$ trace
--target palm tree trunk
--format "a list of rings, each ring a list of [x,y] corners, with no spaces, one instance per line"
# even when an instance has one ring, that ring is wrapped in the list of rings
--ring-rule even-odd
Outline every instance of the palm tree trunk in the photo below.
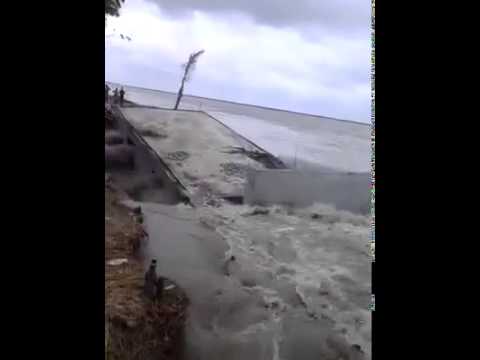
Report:
[[[178,107],[180,103],[181,99],[183,95],[184,83],[184,81],[183,80],[181,86],[177,95],[177,97],[175,105],[174,110],[178,110]]]

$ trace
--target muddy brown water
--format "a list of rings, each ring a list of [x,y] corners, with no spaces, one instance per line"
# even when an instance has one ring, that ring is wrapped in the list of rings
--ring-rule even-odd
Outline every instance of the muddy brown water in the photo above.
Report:
[[[289,267],[277,274],[272,271],[255,269],[256,254],[245,251],[235,250],[240,263],[230,268],[231,276],[226,276],[224,270],[225,261],[231,249],[223,237],[212,229],[216,218],[184,205],[171,206],[150,202],[141,202],[149,239],[144,251],[146,259],[157,258],[159,273],[176,281],[186,292],[191,301],[187,325],[183,360],[202,360],[239,359],[260,360],[267,359],[278,360],[293,359],[304,360],[317,359],[332,360],[365,359],[362,353],[357,353],[335,328],[335,320],[314,311],[309,312],[307,303],[320,307],[323,298],[330,296],[332,301],[348,309],[351,305],[333,297],[337,295],[326,290],[320,297],[318,293],[306,293],[306,302],[298,296],[296,283],[284,275],[288,273]],[[290,247],[280,242],[271,249],[271,256],[277,265],[295,261],[295,255]],[[344,283],[351,286],[346,277]],[[257,245],[255,253],[261,249]]]

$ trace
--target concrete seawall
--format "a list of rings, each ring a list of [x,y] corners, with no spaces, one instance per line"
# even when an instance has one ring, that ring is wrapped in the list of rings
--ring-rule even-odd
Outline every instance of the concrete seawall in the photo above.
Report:
[[[114,112],[119,120],[123,132],[135,145],[147,148],[150,155],[147,161],[144,155],[136,155],[135,163],[156,162],[158,167],[156,171],[164,173],[169,187],[176,187],[182,193],[181,197],[186,198],[193,204],[201,205],[210,192],[219,197],[244,197],[244,202],[252,204],[285,204],[297,207],[306,207],[316,202],[333,205],[338,209],[356,213],[367,214],[370,208],[370,173],[348,173],[336,171],[330,171],[323,173],[312,173],[286,169],[266,169],[260,164],[250,160],[245,155],[224,153],[225,148],[238,146],[261,152],[275,157],[248,139],[242,136],[214,117],[202,111],[177,111],[139,106],[123,108],[115,108]],[[247,170],[246,174],[237,173],[228,175],[220,165],[233,164]],[[152,129],[166,135],[161,139],[140,136],[139,130]],[[181,161],[169,159],[171,155],[178,151],[187,153],[188,157]]]
[[[304,207],[309,206],[316,202],[333,205],[338,209],[356,213],[367,214],[370,208],[370,185],[371,177],[369,173],[340,173],[310,174],[292,170],[277,170],[273,171],[267,170],[251,170],[248,176],[248,181],[245,190],[245,202],[253,204],[286,204],[297,207]]]
[[[279,167],[284,164],[272,155],[261,149],[252,142],[236,133],[216,119],[203,112],[193,111],[178,111],[138,106],[129,106],[118,110],[121,114],[122,122],[134,133],[138,134],[139,140],[155,153],[167,173],[191,195],[189,197],[194,204],[202,204],[215,198],[235,198],[242,195],[246,181],[246,173],[249,168],[258,169]]]
[[[183,112],[187,112],[201,114],[213,120],[219,124],[233,134],[238,138],[252,146],[256,151],[262,152],[275,159],[275,156],[268,151],[236,131],[208,112],[202,110],[182,109],[176,111]],[[156,110],[172,111],[172,109],[163,107],[155,106],[136,105],[132,107]],[[127,106],[128,108],[133,106]],[[280,159],[276,159],[279,161],[280,163]]]

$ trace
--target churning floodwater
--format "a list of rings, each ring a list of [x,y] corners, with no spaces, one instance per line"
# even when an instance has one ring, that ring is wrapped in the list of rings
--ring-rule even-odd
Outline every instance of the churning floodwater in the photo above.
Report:
[[[302,210],[290,210],[279,207],[267,207],[268,213],[254,215],[253,208],[246,206],[236,206],[225,203],[219,208],[190,208],[184,205],[168,206],[150,203],[142,203],[149,239],[147,255],[158,259],[160,273],[173,279],[185,289],[191,301],[186,337],[185,360],[247,359],[252,360],[310,360],[369,359],[371,352],[371,318],[369,309],[371,282],[369,250],[369,220],[365,217],[346,213],[318,204]],[[225,260],[233,254],[237,259],[229,267],[230,277],[225,274]],[[363,352],[358,352],[353,345],[359,345]]]

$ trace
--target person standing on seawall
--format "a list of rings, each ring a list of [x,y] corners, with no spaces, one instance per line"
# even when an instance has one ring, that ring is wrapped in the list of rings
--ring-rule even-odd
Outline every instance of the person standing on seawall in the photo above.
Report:
[[[124,107],[123,106],[124,102],[125,91],[123,87],[121,87],[121,89],[119,93],[120,95],[120,106]]]
[[[106,85],[105,83],[105,103],[108,104],[109,102],[109,94],[110,88],[107,83]]]
[[[119,94],[118,88],[114,88],[116,89],[113,92],[114,105],[115,104],[119,103],[118,102],[118,98]]]

